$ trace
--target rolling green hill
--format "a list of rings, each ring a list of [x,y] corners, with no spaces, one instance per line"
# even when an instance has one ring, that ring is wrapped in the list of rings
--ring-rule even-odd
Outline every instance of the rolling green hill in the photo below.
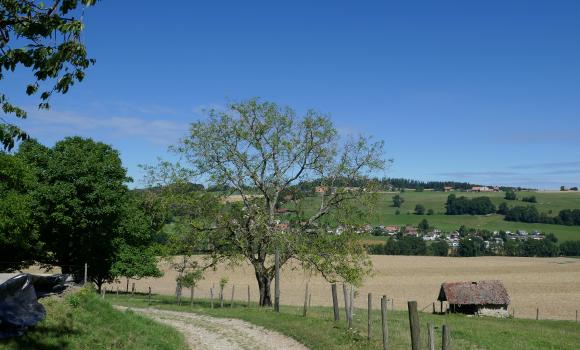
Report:
[[[529,231],[538,230],[545,233],[554,233],[561,241],[570,240],[580,240],[580,226],[553,225],[547,224],[534,224],[504,221],[503,215],[494,214],[489,216],[467,215],[445,215],[445,203],[450,193],[426,191],[421,192],[407,191],[402,193],[384,193],[379,194],[378,204],[374,212],[369,215],[368,222],[373,225],[416,225],[424,218],[428,220],[429,224],[444,231],[449,231],[457,229],[462,225],[489,230],[509,230],[514,231],[520,229]],[[580,192],[517,192],[517,201],[506,201],[510,207],[518,205],[535,205],[539,211],[557,215],[561,209],[580,209]],[[479,193],[468,192],[451,192],[458,196],[465,196],[470,198],[482,196],[488,196],[497,207],[504,200],[504,192]],[[392,197],[397,194],[401,195],[405,201],[399,210],[401,214],[395,215],[398,208],[392,207]],[[413,214],[414,209],[417,204],[422,204],[426,210],[433,209],[435,215],[417,215]],[[306,211],[315,211],[317,197],[311,197],[306,200]],[[537,199],[537,203],[522,202],[520,198],[534,195]]]

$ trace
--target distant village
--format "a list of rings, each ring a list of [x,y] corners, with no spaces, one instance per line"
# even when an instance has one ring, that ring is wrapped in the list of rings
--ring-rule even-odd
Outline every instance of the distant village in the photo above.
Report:
[[[444,233],[440,230],[435,228],[422,232],[416,227],[409,225],[402,226],[392,225],[383,225],[373,226],[368,224],[355,229],[358,234],[366,234],[378,236],[400,237],[419,237],[426,241],[445,240],[451,249],[459,249],[459,242],[462,237],[458,230],[448,233]],[[530,239],[535,240],[542,240],[546,237],[541,231],[535,230],[530,233],[524,230],[517,230],[516,232],[508,231],[495,231],[491,232],[491,238],[476,231],[469,236],[474,237],[479,237],[484,243],[486,249],[494,245],[502,247],[505,240],[520,241],[526,241]],[[345,227],[338,227],[333,233],[340,235],[345,229]]]

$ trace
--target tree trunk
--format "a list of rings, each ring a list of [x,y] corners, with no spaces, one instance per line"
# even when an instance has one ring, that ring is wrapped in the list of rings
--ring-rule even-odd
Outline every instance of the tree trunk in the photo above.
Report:
[[[126,292],[128,295],[129,291],[129,279],[127,276],[126,281]]]
[[[194,292],[195,286],[192,285],[190,288],[191,288],[190,291],[191,295],[190,293],[190,306],[193,307],[194,301]]]
[[[268,306],[272,306],[272,302],[270,289],[271,281],[271,276],[268,275],[265,269],[262,264],[262,266],[255,266],[255,273],[257,280],[259,288],[260,296],[259,301],[259,305],[263,307]]]

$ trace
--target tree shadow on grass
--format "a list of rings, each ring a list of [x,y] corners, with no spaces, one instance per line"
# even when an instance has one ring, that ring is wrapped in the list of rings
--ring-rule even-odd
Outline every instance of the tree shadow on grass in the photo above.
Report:
[[[16,337],[0,340],[0,347],[9,349],[38,350],[60,350],[69,348],[69,344],[68,337],[82,334],[77,330],[75,330],[68,326],[51,326],[39,325],[30,328],[25,334],[19,337]]]

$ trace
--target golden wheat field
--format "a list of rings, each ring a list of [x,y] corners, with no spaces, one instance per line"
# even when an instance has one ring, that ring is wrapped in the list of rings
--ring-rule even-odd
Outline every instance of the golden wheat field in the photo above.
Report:
[[[465,258],[414,256],[372,256],[374,274],[365,279],[364,283],[357,291],[356,306],[365,307],[367,293],[372,292],[377,300],[383,294],[393,298],[395,309],[405,309],[407,300],[416,300],[421,308],[430,311],[432,303],[436,300],[441,282],[445,281],[498,279],[503,281],[511,297],[510,314],[515,307],[515,317],[535,318],[538,307],[541,319],[574,319],[576,310],[580,310],[580,259],[564,258],[477,257],[473,258]],[[330,285],[319,276],[311,274],[297,268],[286,267],[282,269],[281,282],[281,304],[303,305],[305,285],[308,281],[311,295],[311,305],[331,306]],[[246,300],[248,284],[250,288],[252,301],[257,301],[257,286],[251,265],[244,264],[236,267],[221,266],[215,271],[208,271],[205,278],[196,289],[195,297],[209,297],[209,289],[213,286],[218,289],[220,277],[227,277],[229,282],[225,289],[225,297],[230,300],[232,285],[235,285],[235,299]],[[162,278],[133,281],[137,291],[144,292],[151,286],[153,293],[170,294],[175,293],[175,279],[177,275],[166,262],[163,266],[165,273]],[[107,285],[107,289],[126,288],[123,280],[119,285]]]

